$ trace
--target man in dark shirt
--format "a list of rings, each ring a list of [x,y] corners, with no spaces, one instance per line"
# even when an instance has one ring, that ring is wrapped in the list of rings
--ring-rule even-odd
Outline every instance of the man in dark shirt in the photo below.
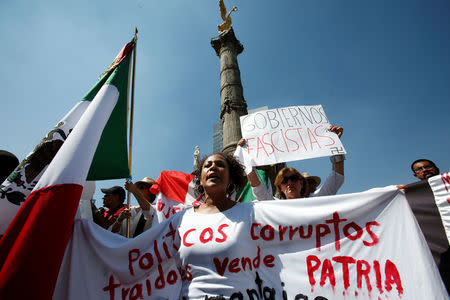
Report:
[[[444,283],[449,291],[450,285],[450,253],[448,240],[442,223],[440,214],[434,199],[434,195],[428,182],[430,177],[440,174],[440,170],[431,160],[425,159],[418,159],[411,164],[411,168],[414,176],[421,181],[413,183],[400,187],[405,191],[407,200],[415,216],[427,242],[440,273]]]
[[[94,222],[103,228],[107,229],[116,221],[120,214],[127,206],[123,204],[125,197],[125,191],[122,187],[118,186],[114,186],[107,189],[100,189],[105,194],[103,197],[103,207],[98,209],[92,204]],[[106,207],[107,209],[103,208]]]

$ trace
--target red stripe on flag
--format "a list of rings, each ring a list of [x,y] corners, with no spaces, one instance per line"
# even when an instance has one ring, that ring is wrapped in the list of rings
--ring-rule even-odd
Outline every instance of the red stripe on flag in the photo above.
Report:
[[[134,41],[127,43],[121,50],[117,56],[116,55],[115,63],[118,64],[124,59],[133,48],[134,46]]]
[[[195,176],[193,175],[177,171],[162,171],[160,175],[150,189],[153,194],[157,194],[161,192],[166,197],[172,200],[176,201],[180,203],[185,203],[186,195],[188,191],[189,184]]]
[[[71,234],[75,216],[83,187],[76,184],[59,184],[33,191],[22,206],[0,241],[0,299],[51,299],[67,243]]]

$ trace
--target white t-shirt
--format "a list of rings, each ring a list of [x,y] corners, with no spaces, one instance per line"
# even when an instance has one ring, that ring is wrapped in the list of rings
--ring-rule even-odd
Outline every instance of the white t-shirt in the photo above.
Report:
[[[263,273],[271,271],[265,269],[261,252],[249,235],[251,224],[250,220],[254,217],[253,206],[249,203],[237,205],[221,213],[209,214],[196,213],[193,208],[186,210],[180,224],[179,229],[181,243],[179,251],[181,263],[192,276],[192,281],[183,281],[182,296],[188,299],[205,299],[205,296],[219,296],[218,292],[227,298],[231,297],[234,293],[242,293],[245,298],[246,289],[257,289],[255,272]],[[258,255],[258,251],[260,257],[257,269],[252,262]],[[246,258],[245,271],[242,262],[242,258]]]

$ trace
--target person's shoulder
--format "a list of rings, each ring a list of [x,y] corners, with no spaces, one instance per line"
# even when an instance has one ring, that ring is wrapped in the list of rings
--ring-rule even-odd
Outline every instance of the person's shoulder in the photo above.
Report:
[[[127,209],[127,205],[123,204],[125,205],[122,206],[116,211],[115,212],[113,215],[119,215],[126,207]]]

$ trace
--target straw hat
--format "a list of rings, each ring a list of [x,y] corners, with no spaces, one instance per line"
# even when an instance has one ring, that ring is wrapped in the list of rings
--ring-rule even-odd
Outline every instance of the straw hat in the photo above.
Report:
[[[316,186],[319,186],[321,182],[321,181],[320,177],[310,175],[306,172],[305,172],[301,174],[304,178],[308,180],[308,179],[312,179],[316,184]]]
[[[149,177],[145,177],[139,181],[136,182],[136,184],[141,182],[144,183],[149,184],[150,186],[154,184],[155,182],[155,180]]]

